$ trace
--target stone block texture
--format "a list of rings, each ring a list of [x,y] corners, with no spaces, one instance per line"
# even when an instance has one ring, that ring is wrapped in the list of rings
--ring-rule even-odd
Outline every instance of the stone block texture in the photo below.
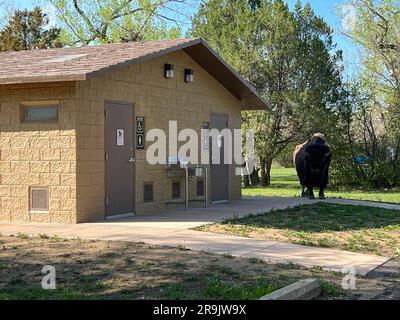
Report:
[[[239,129],[241,125],[240,112],[240,101],[183,51],[179,51],[108,73],[102,76],[83,81],[56,83],[40,83],[21,85],[0,85],[0,221],[18,221],[75,223],[104,220],[105,216],[105,184],[104,113],[105,101],[119,101],[133,104],[135,116],[144,116],[146,132],[154,128],[163,129],[168,134],[169,119],[177,121],[178,129],[193,128],[200,134],[203,122],[210,122],[212,113],[223,113],[229,115],[229,129]],[[184,180],[167,178],[165,165],[149,165],[146,161],[146,150],[151,143],[147,141],[145,150],[135,150],[135,169],[134,194],[136,214],[143,214],[167,209],[172,196],[172,181],[181,181],[182,188],[181,195],[183,200],[184,192]],[[28,101],[44,101],[47,100],[59,100],[59,123],[21,123],[21,103]],[[49,191],[49,212],[29,212],[29,187],[47,187]],[[240,177],[235,174],[236,165],[231,165],[229,171],[229,196],[230,200],[239,199],[241,195]],[[154,202],[143,203],[143,183],[154,183]],[[172,80],[164,78],[164,63],[175,64],[175,76]],[[194,69],[194,83],[184,83],[184,68]],[[191,196],[195,196],[195,183],[191,181]]]
[[[76,110],[76,83],[50,83],[0,86],[0,216],[0,220],[5,221],[72,223],[77,222],[76,205],[76,123],[75,118]],[[22,102],[52,101],[58,100],[59,106],[59,121],[55,123],[29,123],[21,122]],[[29,187],[48,187],[49,212],[30,212],[29,207]]]

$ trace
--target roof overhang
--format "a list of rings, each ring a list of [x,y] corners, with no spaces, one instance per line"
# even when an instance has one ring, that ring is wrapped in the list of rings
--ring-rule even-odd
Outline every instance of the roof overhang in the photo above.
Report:
[[[0,79],[0,85],[36,83],[62,82],[69,81],[82,81],[101,76],[113,71],[122,69],[134,64],[140,63],[173,53],[177,51],[182,50],[187,54],[219,82],[240,101],[242,110],[270,110],[270,105],[257,93],[255,89],[234,70],[202,39],[188,39],[188,41],[145,55],[118,63],[93,71],[81,74],[72,72],[68,74],[58,75],[45,75],[29,77],[8,77],[5,79]]]
[[[241,101],[242,109],[247,110],[254,110],[258,109],[261,110],[270,108],[270,106],[256,91],[250,84],[246,81],[233,69],[202,39],[198,39],[199,42],[190,46],[185,48],[184,51],[190,56],[211,75],[217,80],[237,98]]]

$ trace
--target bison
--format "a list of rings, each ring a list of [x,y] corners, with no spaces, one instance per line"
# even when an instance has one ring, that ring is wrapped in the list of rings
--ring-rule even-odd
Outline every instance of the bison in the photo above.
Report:
[[[315,199],[313,188],[318,187],[319,189],[319,199],[325,199],[324,190],[326,188],[328,181],[328,172],[332,156],[331,148],[327,143],[323,134],[318,133],[313,135],[311,139],[307,142],[297,146],[296,147],[293,153],[293,160],[302,188],[301,196],[304,197],[308,195],[310,199]]]

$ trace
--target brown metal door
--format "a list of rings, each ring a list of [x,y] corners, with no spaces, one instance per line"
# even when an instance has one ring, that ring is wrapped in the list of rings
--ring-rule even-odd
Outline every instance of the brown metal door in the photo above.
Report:
[[[105,118],[106,176],[106,213],[107,217],[134,212],[134,128],[134,114],[133,105],[129,104],[108,102],[105,105]]]
[[[219,164],[213,164],[212,159],[216,157],[212,153],[212,148],[214,141],[211,141],[210,149],[211,151],[211,201],[214,202],[228,200],[228,173],[229,165],[224,163],[224,154],[225,148],[230,146],[226,146],[223,137],[219,138],[223,141],[220,141],[218,151],[220,156],[220,160]],[[220,131],[228,127],[228,115],[224,114],[212,114],[211,117],[210,129],[217,129]]]

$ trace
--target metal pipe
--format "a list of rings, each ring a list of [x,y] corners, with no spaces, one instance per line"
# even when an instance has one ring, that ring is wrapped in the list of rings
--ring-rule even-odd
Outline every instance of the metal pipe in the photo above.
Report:
[[[189,203],[189,180],[188,167],[185,167],[185,199],[185,211],[188,211]]]
[[[205,167],[203,167],[205,174],[205,178],[204,182],[205,180],[204,186],[205,184],[205,208],[207,208],[208,204],[208,169]]]

